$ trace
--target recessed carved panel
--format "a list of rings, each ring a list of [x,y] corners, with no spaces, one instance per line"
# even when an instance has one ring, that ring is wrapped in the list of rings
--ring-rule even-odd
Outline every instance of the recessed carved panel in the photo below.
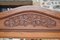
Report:
[[[41,12],[40,13],[38,12],[31,11],[27,11],[25,12],[17,13],[17,15],[14,15],[9,17],[5,20],[4,25],[7,27],[12,27],[21,26],[19,27],[24,26],[25,27],[31,25],[34,27],[40,26],[47,27],[55,27],[56,25],[56,21],[54,20],[50,17]]]

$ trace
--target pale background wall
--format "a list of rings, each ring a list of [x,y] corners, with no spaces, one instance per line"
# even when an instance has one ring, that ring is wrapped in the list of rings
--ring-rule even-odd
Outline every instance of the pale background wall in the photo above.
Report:
[[[39,7],[40,3],[40,0],[31,0],[33,1],[33,5],[38,5]]]

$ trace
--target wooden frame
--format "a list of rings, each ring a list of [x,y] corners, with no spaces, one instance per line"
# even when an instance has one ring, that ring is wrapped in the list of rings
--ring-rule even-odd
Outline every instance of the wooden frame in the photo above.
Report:
[[[14,38],[18,37],[19,39],[19,37],[24,38],[24,37],[31,38],[60,38],[60,26],[59,28],[60,24],[60,12],[55,11],[43,8],[42,8],[38,6],[24,6],[22,7],[18,7],[8,11],[2,12],[0,14],[0,37],[6,37],[13,38],[14,36]],[[39,22],[36,21],[40,20],[39,21]],[[37,17],[37,18],[36,19],[36,17]],[[21,18],[21,19],[20,20],[20,18]],[[42,20],[41,21],[41,19],[42,19]],[[26,22],[26,20],[27,20],[27,21]],[[42,25],[42,23],[43,23],[43,24]]]

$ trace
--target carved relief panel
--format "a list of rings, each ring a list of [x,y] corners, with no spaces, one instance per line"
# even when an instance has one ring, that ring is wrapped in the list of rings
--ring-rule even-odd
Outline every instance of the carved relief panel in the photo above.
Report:
[[[6,18],[8,19],[4,21],[4,25],[7,27],[11,27],[20,26],[25,26],[23,27],[31,25],[34,27],[38,26],[51,27],[55,27],[56,25],[56,21],[51,18],[50,17],[45,15],[44,12],[42,15],[42,12],[32,11],[24,11],[26,12],[22,12],[20,15],[19,13],[16,15],[12,16],[8,18]],[[40,13],[41,13],[41,14],[40,15]]]
[[[8,16],[1,18],[0,24],[1,28],[0,26],[0,31],[12,31],[10,30],[15,31],[58,31],[56,30],[60,31],[60,18],[47,14],[44,12],[39,11],[35,10],[24,10],[26,11],[22,11]]]

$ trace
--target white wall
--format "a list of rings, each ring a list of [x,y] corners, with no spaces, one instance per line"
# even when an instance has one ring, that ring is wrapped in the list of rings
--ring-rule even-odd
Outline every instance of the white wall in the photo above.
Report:
[[[33,5],[38,5],[39,7],[40,3],[40,0],[31,0],[33,1]]]

